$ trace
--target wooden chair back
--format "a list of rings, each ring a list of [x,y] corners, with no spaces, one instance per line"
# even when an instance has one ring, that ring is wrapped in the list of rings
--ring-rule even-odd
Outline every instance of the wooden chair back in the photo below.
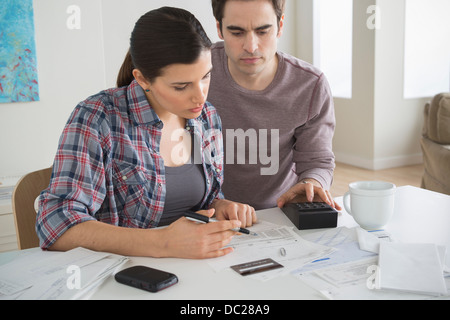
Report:
[[[36,216],[35,201],[41,192],[48,187],[51,178],[52,168],[49,168],[29,173],[22,177],[18,182],[13,192],[12,199],[12,205],[15,222],[19,250],[37,247],[39,246],[39,241],[35,230]]]

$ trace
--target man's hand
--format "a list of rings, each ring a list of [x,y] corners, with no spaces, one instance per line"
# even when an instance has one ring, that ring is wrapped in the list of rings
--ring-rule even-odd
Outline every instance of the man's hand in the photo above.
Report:
[[[343,210],[333,199],[329,191],[323,189],[319,182],[313,179],[305,179],[300,182],[292,187],[284,194],[277,200],[277,205],[280,209],[287,203],[310,202],[316,201],[317,202],[324,202],[337,210]]]

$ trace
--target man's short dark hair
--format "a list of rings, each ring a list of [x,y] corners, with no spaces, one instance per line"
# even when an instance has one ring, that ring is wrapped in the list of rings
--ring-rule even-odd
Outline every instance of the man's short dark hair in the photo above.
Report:
[[[213,14],[216,20],[219,22],[220,26],[220,30],[222,31],[222,21],[224,14],[224,9],[227,1],[230,1],[228,0],[211,0],[212,4]],[[285,10],[285,4],[286,0],[266,0],[272,3],[277,18],[278,26],[280,22]],[[238,1],[255,1],[253,0],[237,0]],[[236,0],[232,0],[232,1],[236,1]]]

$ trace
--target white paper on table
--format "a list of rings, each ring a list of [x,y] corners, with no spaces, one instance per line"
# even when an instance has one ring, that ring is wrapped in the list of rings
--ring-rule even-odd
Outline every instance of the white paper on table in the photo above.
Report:
[[[303,236],[304,239],[314,243],[332,247],[336,249],[336,251],[327,256],[325,259],[319,259],[293,271],[293,274],[301,275],[310,272],[323,268],[361,260],[370,258],[375,256],[374,253],[361,250],[359,246],[356,232],[356,228],[338,227],[340,228],[335,228],[316,232]]]
[[[313,272],[318,276],[327,281],[336,287],[339,288],[347,286],[352,286],[356,285],[360,283],[366,282],[370,275],[367,271],[370,266],[377,264],[377,257],[372,257],[372,258],[341,264],[326,268],[321,269]]]
[[[94,293],[97,288],[106,278],[112,274],[125,263],[130,259],[121,256],[111,255],[90,264],[86,265],[80,269],[81,283],[80,288],[69,288],[67,285],[68,275],[59,273],[45,278],[37,282],[29,289],[24,291],[25,292],[16,299],[23,300],[74,300],[83,298],[83,299],[87,298]]]
[[[83,272],[86,271],[84,275],[85,280],[90,278],[91,270],[96,271],[99,278],[103,275],[105,265],[103,261],[96,265],[96,263],[106,258],[114,259],[114,263],[119,263],[128,259],[124,257],[113,255],[109,253],[96,252],[82,248],[78,248],[65,252],[58,252],[38,251],[21,257],[11,262],[0,267],[0,298],[7,299],[20,298],[27,297],[31,298],[41,296],[55,297],[60,296],[64,297],[62,289],[56,288],[66,286],[69,275],[67,271],[69,266],[75,266],[81,269],[81,279],[83,279]],[[33,297],[29,293],[36,292]],[[52,289],[54,294],[49,294]],[[93,281],[96,279],[92,279],[88,281]],[[44,294],[43,291],[49,291]]]
[[[435,244],[392,243],[384,241],[380,243],[379,270],[378,272],[380,289],[385,289],[412,292],[435,295],[443,295],[447,294],[447,290],[443,275],[443,269],[442,258],[439,253],[438,248]]]
[[[380,241],[392,241],[391,236],[386,232],[384,230],[370,231],[365,230],[359,227],[356,227],[356,230],[360,249],[378,254],[379,252],[379,247]]]
[[[24,256],[7,264],[0,267],[0,294],[7,295],[11,295],[30,287],[38,280],[54,273],[65,272],[68,266],[75,265],[82,267],[106,257],[109,253],[95,253],[89,250],[81,248],[76,248],[65,253],[55,252],[39,251],[29,255]]]
[[[333,248],[313,243],[305,240],[301,237],[290,227],[275,225],[271,223],[263,222],[252,227],[251,230],[258,233],[257,237],[243,235],[235,237],[228,246],[234,248],[234,252],[223,257],[208,260],[208,264],[216,271],[220,271],[228,268],[234,265],[270,258],[283,265],[283,268],[262,273],[250,275],[249,277],[265,281],[289,272],[310,262],[323,257],[334,252]]]

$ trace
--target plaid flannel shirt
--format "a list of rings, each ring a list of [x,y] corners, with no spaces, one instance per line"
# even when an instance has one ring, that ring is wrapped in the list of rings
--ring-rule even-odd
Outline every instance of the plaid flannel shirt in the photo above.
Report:
[[[118,226],[137,228],[150,228],[157,227],[163,212],[166,192],[164,162],[159,152],[162,123],[149,104],[142,88],[134,80],[128,87],[116,88],[103,91],[89,98],[77,106],[70,117],[61,136],[53,167],[53,172],[49,187],[43,191],[39,199],[39,209],[36,222],[36,229],[42,249],[47,249],[69,228],[82,222],[95,220]],[[202,163],[206,182],[206,190],[201,206],[197,209],[205,209],[217,198],[223,198],[221,187],[223,180],[223,162],[221,121],[214,107],[207,102],[199,118],[187,120],[186,128],[201,144],[201,159],[196,159]]]

